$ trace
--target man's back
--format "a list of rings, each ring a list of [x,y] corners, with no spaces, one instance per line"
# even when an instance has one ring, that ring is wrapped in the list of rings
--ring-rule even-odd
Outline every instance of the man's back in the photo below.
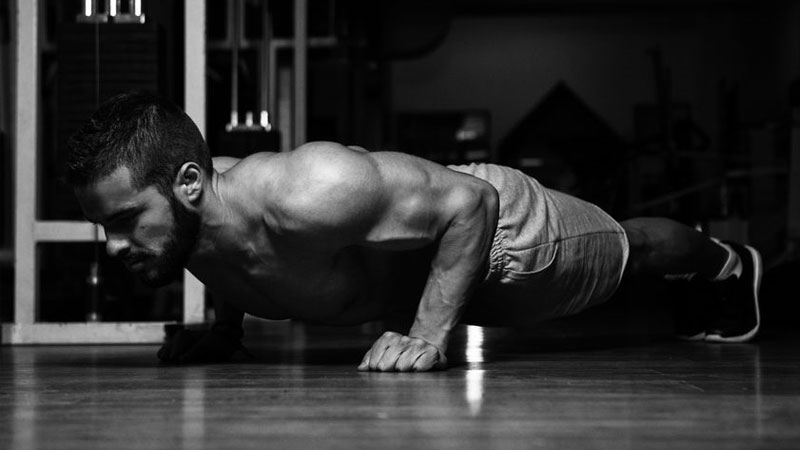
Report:
[[[452,192],[474,183],[473,179],[419,159],[396,153],[366,153],[331,143],[312,143],[290,152],[257,154],[240,161],[220,160],[225,169],[217,178],[214,188],[223,206],[226,223],[213,233],[213,249],[195,256],[188,267],[214,292],[224,293],[226,301],[247,313],[268,318],[289,317],[318,322],[345,324],[375,320],[391,308],[393,279],[407,274],[392,270],[392,258],[407,252],[424,257],[425,252],[416,252],[436,243]],[[418,280],[405,280],[411,285],[422,286],[426,273]],[[427,268],[429,261],[419,261]]]

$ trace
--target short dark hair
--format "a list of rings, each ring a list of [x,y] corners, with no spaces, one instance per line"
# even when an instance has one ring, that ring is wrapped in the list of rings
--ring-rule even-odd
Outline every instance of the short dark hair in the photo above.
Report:
[[[153,185],[165,196],[169,195],[175,175],[185,162],[194,161],[207,173],[212,172],[212,161],[210,152],[202,135],[195,124],[182,109],[168,99],[143,91],[134,91],[117,95],[103,102],[86,123],[70,137],[67,143],[66,170],[66,181],[74,187],[87,186],[109,175],[122,166],[130,169],[134,185],[138,190]]]

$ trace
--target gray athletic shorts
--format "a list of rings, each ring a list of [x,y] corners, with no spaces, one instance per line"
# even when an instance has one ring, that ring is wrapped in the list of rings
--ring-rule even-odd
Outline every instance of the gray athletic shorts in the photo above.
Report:
[[[541,320],[574,314],[608,299],[618,287],[629,255],[629,245],[623,227],[599,207],[569,195],[545,188],[536,180],[515,169],[491,164],[472,164],[465,166],[448,166],[453,170],[475,176],[492,184],[499,193],[499,218],[490,255],[488,276],[478,291],[475,310],[489,309],[484,313],[488,317],[497,314],[501,317],[514,314],[524,321]]]

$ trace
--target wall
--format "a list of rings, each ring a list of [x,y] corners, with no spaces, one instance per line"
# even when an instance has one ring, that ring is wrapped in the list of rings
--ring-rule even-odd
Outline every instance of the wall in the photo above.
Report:
[[[694,117],[713,139],[717,132],[718,82],[724,78],[739,85],[742,120],[765,121],[784,111],[789,81],[798,73],[796,17],[797,7],[785,5],[759,9],[721,7],[704,11],[529,15],[455,18],[445,43],[429,55],[415,60],[394,62],[392,66],[392,96],[395,111],[486,108],[492,112],[494,146],[515,124],[559,80],[563,80],[616,130],[626,139],[633,138],[633,105],[656,100],[652,61],[647,52],[652,47],[661,46],[665,63],[672,71],[674,99],[692,104]]]

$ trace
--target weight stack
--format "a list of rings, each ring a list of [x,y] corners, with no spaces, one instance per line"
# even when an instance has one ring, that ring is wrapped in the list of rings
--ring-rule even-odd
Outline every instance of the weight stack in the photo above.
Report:
[[[236,129],[229,131],[223,131],[218,138],[216,147],[214,150],[214,156],[229,156],[237,158],[245,158],[253,153],[262,152],[280,152],[280,134],[275,128],[269,131],[259,128],[254,128],[248,129]]]
[[[56,173],[62,173],[65,144],[70,135],[80,127],[103,101],[119,93],[134,90],[145,90],[163,95],[166,84],[165,49],[164,31],[158,23],[133,24],[123,23],[67,23],[61,25],[58,31],[58,42],[57,56],[58,70],[55,155],[45,160],[57,163]],[[60,218],[81,215],[70,190],[55,189],[45,202],[45,211],[51,211]],[[58,213],[53,209],[62,209]]]

